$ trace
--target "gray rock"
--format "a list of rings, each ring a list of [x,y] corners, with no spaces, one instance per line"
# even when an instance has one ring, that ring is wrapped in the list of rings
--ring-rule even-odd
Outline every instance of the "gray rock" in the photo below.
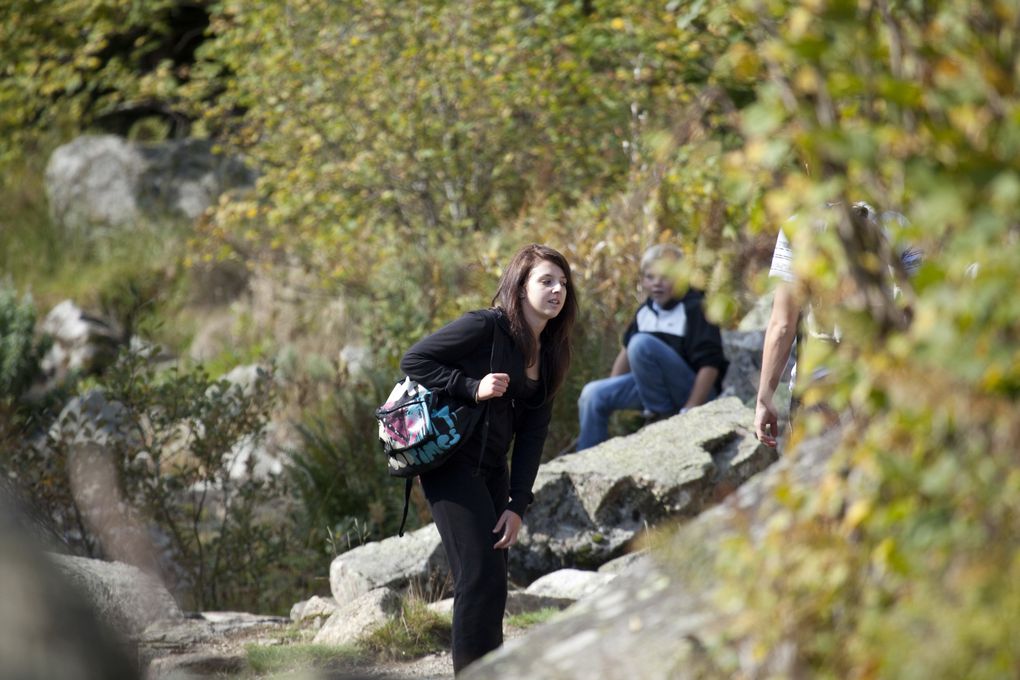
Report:
[[[127,224],[139,217],[138,194],[138,179],[147,164],[138,148],[118,136],[82,136],[67,144],[57,148],[49,159],[45,174],[45,180],[51,215],[56,222],[72,228],[78,228],[95,224],[114,225]]]
[[[40,332],[52,338],[52,344],[40,362],[40,367],[48,386],[60,384],[72,373],[87,375],[103,370],[114,359],[123,339],[120,330],[111,322],[86,313],[70,300],[64,300],[55,306],[40,323]]]
[[[247,657],[245,652],[241,651],[232,652],[200,651],[153,659],[149,665],[144,676],[146,680],[195,680],[199,678],[216,677],[239,674],[247,668]]]
[[[748,312],[741,320],[738,325],[737,331],[749,331],[764,330],[767,326],[771,311],[772,304],[774,296],[774,292],[770,291],[755,300],[754,304]]]
[[[554,619],[485,658],[465,671],[463,680],[527,678],[557,680],[600,678],[608,680],[675,680],[723,676],[698,636],[726,629],[727,618],[713,606],[713,569],[726,538],[734,533],[748,533],[754,538],[760,537],[777,505],[773,492],[777,485],[792,482],[809,486],[817,482],[839,440],[839,432],[831,432],[824,437],[801,444],[795,456],[789,456],[748,482],[725,502],[672,530],[651,554],[651,559],[639,560],[597,595],[581,600]],[[753,654],[735,654],[742,664],[740,677],[799,677],[788,665],[788,656],[781,650],[762,661]]]
[[[154,577],[126,564],[52,554],[53,559],[68,579],[84,593],[100,616],[119,632],[131,639],[139,639],[145,629],[156,622],[179,620],[183,618],[182,613],[166,588]]]
[[[49,680],[53,678],[77,678],[83,680],[135,680],[138,676],[134,646],[113,631],[90,605],[88,600],[42,551],[39,543],[25,527],[26,522],[18,518],[19,504],[8,503],[6,486],[0,483],[0,677],[24,680]]]
[[[609,561],[599,567],[598,571],[599,573],[619,575],[635,568],[640,563],[650,559],[648,550],[646,549],[626,554]]]
[[[516,589],[509,591],[505,611],[506,617],[539,611],[543,609],[554,608],[562,610],[575,602],[574,598],[565,598],[536,594],[522,590]],[[440,615],[452,615],[454,598],[447,598],[427,605],[430,610]]]
[[[510,616],[539,611],[543,609],[555,608],[561,610],[574,603],[574,599],[532,593],[527,591],[513,590],[508,593],[505,615]]]
[[[752,405],[756,396],[761,367],[762,354],[764,343],[764,330],[753,330],[749,331],[722,331],[723,350],[730,363],[723,381],[723,389],[722,396],[734,396],[740,399],[743,404]]]
[[[401,589],[414,582],[422,584],[446,579],[449,569],[437,528],[431,524],[416,531],[360,546],[344,553],[334,559],[330,567],[330,581],[332,594],[338,603],[349,602],[359,596],[379,587]]]
[[[624,552],[632,539],[645,529],[669,517],[694,516],[724,497],[746,479],[771,464],[776,458],[775,450],[758,444],[749,428],[754,414],[735,398],[722,398],[669,419],[648,426],[629,436],[613,438],[593,448],[552,460],[540,468],[534,488],[535,498],[519,538],[519,548],[511,551],[511,572],[516,580],[525,582],[563,567],[593,569]]]
[[[437,614],[447,616],[452,616],[454,601],[455,600],[451,597],[434,602],[432,602],[427,605],[427,609]],[[509,593],[508,595],[508,602],[509,600]]]
[[[46,187],[52,218],[70,230],[132,226],[145,219],[162,218],[194,219],[205,211],[222,192],[232,188],[253,186],[255,176],[236,158],[214,154],[210,143],[203,140],[177,140],[154,144],[137,144],[112,135],[92,136],[86,135],[56,149],[49,160],[45,175]]]
[[[384,587],[375,589],[341,605],[329,618],[313,639],[316,644],[344,645],[352,643],[386,623],[400,608],[400,597],[394,589]]]
[[[616,578],[615,574],[610,574],[572,569],[561,569],[543,576],[531,583],[526,590],[528,594],[570,600],[579,600],[595,593]]]
[[[290,613],[290,620],[297,622],[313,618],[325,618],[330,616],[338,610],[339,604],[332,598],[325,598],[318,596],[313,596],[312,598],[298,603],[293,606]]]
[[[211,624],[214,630],[218,632],[230,632],[249,628],[269,625],[273,626],[286,624],[289,619],[276,616],[255,614],[247,612],[231,611],[205,611],[198,614],[200,619]]]

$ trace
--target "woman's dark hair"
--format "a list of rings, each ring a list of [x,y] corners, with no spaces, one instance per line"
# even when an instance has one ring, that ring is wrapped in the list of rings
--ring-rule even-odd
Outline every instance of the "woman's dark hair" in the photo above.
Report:
[[[547,323],[541,335],[541,340],[549,366],[542,371],[549,377],[547,396],[552,397],[563,384],[571,359],[571,336],[577,313],[577,298],[569,265],[565,257],[556,250],[540,244],[531,244],[521,248],[513,257],[501,277],[492,304],[505,312],[509,320],[512,334],[516,345],[520,347],[525,358],[525,365],[531,365],[537,358],[538,347],[526,322],[523,309],[523,293],[531,271],[540,261],[548,261],[556,265],[564,272],[566,279],[566,293],[561,312]]]

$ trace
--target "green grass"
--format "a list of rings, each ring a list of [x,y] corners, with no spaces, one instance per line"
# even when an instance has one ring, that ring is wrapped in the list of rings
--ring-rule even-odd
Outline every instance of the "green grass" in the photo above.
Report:
[[[249,670],[245,677],[280,676],[297,672],[310,671],[321,671],[326,672],[347,669],[364,660],[364,654],[355,646],[339,646],[316,644],[292,644],[275,646],[251,645],[246,647]]]
[[[0,203],[4,208],[0,215],[0,278],[8,278],[19,292],[31,292],[42,316],[61,300],[70,299],[87,311],[132,324],[151,323],[162,337],[153,337],[152,329],[146,329],[148,337],[176,349],[187,339],[187,331],[177,318],[187,296],[188,275],[182,264],[185,242],[191,228],[184,221],[144,222],[132,227],[103,230],[69,230],[54,222],[49,215],[41,167],[27,161],[18,166],[4,168],[0,183]]]
[[[388,660],[404,660],[417,658],[448,650],[452,639],[452,623],[450,617],[438,614],[428,609],[426,601],[411,596],[404,601],[401,613],[365,638],[360,643],[361,648],[377,658]]]
[[[509,627],[521,629],[526,629],[547,622],[562,610],[554,607],[547,607],[536,611],[517,614],[507,617],[506,624]]]

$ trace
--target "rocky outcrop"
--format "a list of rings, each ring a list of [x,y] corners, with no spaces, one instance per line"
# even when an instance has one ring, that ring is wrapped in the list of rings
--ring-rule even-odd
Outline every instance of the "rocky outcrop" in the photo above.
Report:
[[[718,585],[712,572],[724,541],[734,533],[758,535],[778,506],[773,490],[783,482],[809,486],[819,481],[841,434],[832,430],[826,436],[800,444],[796,456],[787,457],[743,486],[725,502],[670,532],[648,558],[638,558],[614,581],[524,637],[514,640],[465,671],[464,680],[525,678],[559,680],[602,678],[606,680],[682,680],[686,678],[721,677],[699,636],[724,629],[728,619],[715,605],[713,594]],[[741,677],[798,677],[780,655],[764,658],[737,650]]]
[[[241,612],[202,612],[183,619],[165,620],[154,623],[145,629],[138,640],[138,659],[146,680],[180,680],[184,678],[221,677],[243,671],[247,665],[246,644],[279,634],[290,621],[281,617],[265,616]]]
[[[592,569],[622,554],[638,533],[670,517],[697,515],[775,460],[775,450],[759,444],[749,429],[754,414],[734,397],[718,399],[682,415],[647,426],[633,435],[611,439],[596,447],[555,459],[541,467],[534,487],[535,497],[519,539],[520,548],[511,552],[511,571],[518,580],[527,581],[564,567]]]
[[[183,615],[168,591],[157,579],[127,564],[53,554],[52,558],[64,574],[88,599],[101,618],[129,639],[138,639],[146,628],[157,622],[183,620]]]
[[[567,567],[592,570],[624,553],[633,539],[648,528],[671,517],[697,515],[775,460],[776,450],[759,445],[747,427],[754,415],[735,398],[725,398],[647,427],[630,436],[614,438],[594,448],[559,458],[541,466],[535,486],[535,501],[530,508],[517,545],[510,553],[511,574],[516,582],[527,583],[540,576]],[[445,579],[448,569],[438,532],[433,524],[403,537],[394,537],[355,548],[334,559],[330,572],[332,594],[340,603],[379,587],[402,588],[412,581],[429,582]]]
[[[394,537],[360,546],[344,553],[334,559],[330,568],[330,581],[332,594],[338,603],[350,602],[361,595],[380,587],[402,589],[414,582],[421,584],[442,582],[446,579],[449,569],[438,531],[434,523],[401,537]]]
[[[138,678],[132,647],[100,619],[84,597],[41,550],[32,530],[28,531],[17,516],[19,504],[8,503],[6,486],[0,485],[0,678],[16,678],[24,680],[49,680],[53,678],[79,678],[83,680],[125,680]]]
[[[204,140],[177,140],[154,144],[137,144],[112,135],[92,136],[86,135],[56,149],[49,160],[45,175],[46,189],[52,217],[57,222],[72,230],[131,226],[143,220],[174,218],[194,219],[205,211],[221,193],[231,188],[253,186],[255,174],[235,158],[213,153],[211,144]]]

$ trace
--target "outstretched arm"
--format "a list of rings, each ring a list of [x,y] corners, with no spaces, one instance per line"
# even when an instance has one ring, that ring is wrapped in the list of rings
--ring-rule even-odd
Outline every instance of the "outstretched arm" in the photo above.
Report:
[[[756,402],[755,419],[755,432],[759,440],[769,446],[775,447],[778,434],[778,414],[774,405],[774,395],[788,360],[796,334],[800,309],[792,283],[781,283],[776,290],[769,320],[765,332],[762,365]]]

